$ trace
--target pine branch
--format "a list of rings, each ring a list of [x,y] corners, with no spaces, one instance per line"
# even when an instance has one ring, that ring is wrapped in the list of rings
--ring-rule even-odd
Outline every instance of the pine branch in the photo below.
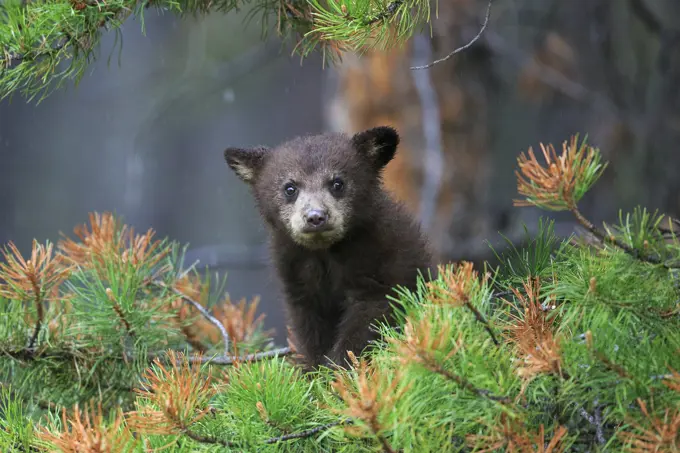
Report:
[[[436,361],[429,357],[425,357],[421,354],[418,355],[422,360],[422,364],[431,371],[432,371],[442,376],[451,381],[455,382],[459,386],[472,393],[495,402],[506,403],[510,402],[510,398],[495,395],[487,390],[478,388],[465,378],[449,371]]]
[[[70,349],[60,348],[43,349],[39,350],[35,349],[21,348],[23,349],[0,349],[0,355],[5,355],[16,360],[27,362],[31,362],[39,360],[54,360],[62,362],[72,362],[75,360],[84,360],[89,358],[85,352]],[[293,351],[288,347],[256,353],[249,354],[242,356],[218,356],[214,357],[192,356],[188,356],[187,359],[190,363],[198,363],[228,366],[238,363],[251,363],[290,355]],[[128,353],[122,356],[112,355],[105,357],[105,360],[128,362],[131,363],[139,359]],[[164,360],[165,354],[161,353],[151,353],[147,356],[146,361],[151,362],[157,359]],[[100,352],[91,358],[102,359]]]
[[[489,334],[493,342],[497,346],[501,345],[500,344],[488,321],[472,304],[469,300],[466,300],[464,305],[473,313],[477,321],[481,323]]]
[[[609,243],[614,245],[629,255],[636,259],[653,264],[659,265],[659,264],[669,269],[680,269],[680,264],[675,264],[666,262],[656,255],[644,253],[637,249],[631,247],[612,235],[607,235],[590,222],[579,210],[575,204],[569,207],[570,212],[573,214],[580,224],[601,241],[605,243]]]
[[[236,363],[245,363],[256,362],[269,359],[291,355],[292,351],[290,347],[285,347],[274,350],[250,354],[244,356],[202,357],[198,358],[194,357],[189,357],[189,360],[193,362],[197,361],[203,363],[208,363],[218,365],[232,365]]]
[[[135,335],[130,324],[124,314],[120,305],[116,302],[115,297],[111,288],[106,288],[106,293],[108,297],[112,304],[113,309],[118,317],[124,328],[127,333],[132,337],[136,336]]]
[[[235,442],[225,440],[216,438],[211,436],[206,436],[196,433],[190,429],[184,429],[183,434],[195,441],[200,443],[217,444],[227,447],[237,447],[239,444]]]
[[[0,24],[0,100],[20,90],[31,100],[39,95],[38,103],[68,80],[79,82],[93,58],[103,31],[113,30],[119,34],[122,23],[131,16],[143,16],[145,10],[152,6],[182,14],[218,12],[227,13],[240,7],[239,0],[55,0],[50,2],[3,3],[0,8],[4,14]],[[418,25],[430,21],[430,3],[426,0],[395,0],[384,6],[368,0],[349,2],[342,0],[285,0],[281,2],[268,0],[257,0],[248,16],[259,14],[264,18],[275,14],[277,18],[277,31],[283,41],[294,35],[297,42],[293,51],[304,57],[317,49],[332,61],[337,61],[343,52],[349,50],[358,51],[375,46],[388,48],[404,42]],[[392,32],[396,25],[396,37]]]
[[[342,420],[333,422],[322,425],[306,430],[298,432],[270,438],[264,441],[265,444],[273,444],[277,443],[291,440],[296,439],[307,438],[312,436],[316,434],[327,430],[336,426],[350,424],[353,422],[348,419]]]
[[[187,296],[176,288],[168,286],[163,282],[159,280],[154,280],[153,283],[157,286],[167,289],[173,292],[195,308],[197,310],[211,323],[219,330],[222,336],[224,347],[224,358],[225,360],[229,359],[228,355],[229,349],[229,336],[223,324],[206,310],[201,304]]]
[[[41,293],[40,289],[34,281],[32,281],[35,291],[35,303],[37,314],[37,318],[35,327],[32,335],[29,342],[28,348],[31,349],[35,346],[35,343],[38,337],[42,324],[44,316],[44,310],[42,304],[41,297]]]
[[[264,440],[263,443],[269,445],[294,440],[308,438],[314,435],[340,425],[351,424],[351,420],[347,419],[348,420],[341,420],[329,423],[305,430],[276,437],[272,437]],[[227,447],[238,447],[241,443],[234,441],[229,441],[209,436],[201,435],[189,429],[184,429],[183,434],[200,443],[217,444]]]

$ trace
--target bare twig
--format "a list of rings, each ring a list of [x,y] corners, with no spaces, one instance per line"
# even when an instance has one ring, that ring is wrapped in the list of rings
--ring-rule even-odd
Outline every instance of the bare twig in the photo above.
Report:
[[[492,1],[494,0],[489,0],[486,13],[484,22],[481,28],[475,37],[463,46],[457,48],[444,57],[440,59],[434,61],[426,65],[420,66],[416,66],[410,67],[411,70],[426,69],[431,67],[437,64],[445,61],[449,59],[454,55],[468,48],[474,44],[481,36],[487,27],[490,16]]]
[[[209,313],[202,305],[175,288],[170,286],[159,280],[154,280],[153,283],[157,286],[168,289],[180,297],[185,301],[189,303],[196,309],[210,322],[218,328],[222,336],[224,345],[224,357],[228,359],[229,343],[229,336],[223,324]]]
[[[255,362],[278,357],[286,356],[292,353],[291,348],[286,347],[273,350],[236,357],[234,356],[210,357],[188,357],[189,361],[194,362],[198,361],[202,363],[208,363],[218,365],[231,365],[235,363],[251,362]]]
[[[340,425],[347,424],[352,424],[351,420],[347,419],[321,425],[317,427],[302,431],[298,432],[270,438],[264,441],[265,444],[272,444],[276,443],[290,440],[310,437],[320,432],[325,431],[333,427]]]

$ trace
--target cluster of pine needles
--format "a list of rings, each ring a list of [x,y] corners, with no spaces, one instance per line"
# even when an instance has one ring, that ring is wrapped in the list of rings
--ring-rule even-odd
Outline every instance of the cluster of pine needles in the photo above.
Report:
[[[477,270],[468,262],[441,264],[434,275],[421,275],[416,291],[396,287],[390,296],[399,319],[399,328],[378,324],[384,338],[358,357],[348,352],[349,369],[326,368],[306,373],[296,362],[294,337],[287,348],[274,349],[257,308],[257,300],[235,304],[192,266],[185,270],[179,245],[155,239],[152,229],[139,235],[111,214],[91,214],[90,224],[75,229],[76,239],[65,238],[56,246],[34,242],[28,259],[10,242],[0,266],[0,451],[125,452],[171,451],[506,452],[540,453],[613,451],[680,453],[680,222],[641,208],[620,217],[618,225],[596,227],[576,207],[604,170],[598,149],[572,138],[558,155],[553,146],[542,146],[544,163],[530,150],[518,158],[518,204],[571,212],[586,231],[585,237],[556,238],[552,222],[540,221],[538,233],[518,249],[513,243],[497,255],[500,265]]]
[[[245,5],[238,0],[33,0],[26,1],[11,0],[0,3],[0,99],[20,91],[31,100],[37,97],[39,102],[68,81],[79,83],[91,63],[96,57],[103,32],[111,30],[117,34],[109,59],[117,48],[122,50],[121,26],[131,15],[141,21],[143,33],[145,13],[149,8],[181,14],[234,13],[246,7],[246,22],[256,18],[262,23],[263,37],[273,28],[283,41],[291,40],[294,44],[293,52],[304,58],[314,51],[320,51],[324,62],[339,62],[344,52],[351,51],[361,52],[376,47],[383,49],[404,43],[421,26],[430,20],[430,3],[423,0],[288,0],[258,0]]]

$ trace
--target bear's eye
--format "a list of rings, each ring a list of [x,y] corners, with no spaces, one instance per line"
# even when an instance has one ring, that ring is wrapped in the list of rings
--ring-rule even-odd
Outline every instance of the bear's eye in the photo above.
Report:
[[[293,183],[287,183],[284,187],[284,191],[285,195],[289,197],[293,197],[297,192],[297,189]]]
[[[331,182],[331,187],[332,191],[337,193],[341,192],[344,187],[344,183],[340,178],[336,178]]]

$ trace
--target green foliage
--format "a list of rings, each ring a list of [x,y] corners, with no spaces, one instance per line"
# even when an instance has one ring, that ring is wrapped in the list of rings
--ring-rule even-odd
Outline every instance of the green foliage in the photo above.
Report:
[[[39,102],[67,81],[79,82],[91,62],[96,58],[103,30],[113,30],[116,34],[116,44],[123,46],[119,28],[130,15],[139,18],[144,33],[144,16],[146,9],[153,8],[183,14],[228,13],[245,5],[237,0],[36,0],[28,1],[10,0],[0,4],[0,100],[20,90],[30,101],[37,98]],[[249,19],[259,18],[262,23],[264,35],[274,27],[283,41],[294,37],[297,44],[294,50],[303,57],[318,49],[322,52],[326,60],[337,61],[345,50],[362,51],[370,47],[385,48],[402,43],[411,36],[417,26],[430,19],[430,3],[423,0],[396,1],[390,3],[372,0],[293,0],[289,1],[258,0],[247,2]]]
[[[554,231],[554,220],[545,221],[541,216],[538,222],[536,237],[531,237],[528,228],[524,224],[525,238],[522,246],[518,248],[511,240],[501,234],[507,244],[505,251],[498,253],[489,242],[489,246],[497,259],[501,264],[500,269],[503,278],[508,280],[514,285],[519,285],[528,278],[543,278],[548,277],[547,273],[550,269],[551,261],[555,253],[560,254],[565,248],[568,242],[559,240]]]
[[[24,414],[24,406],[21,401],[13,396],[12,386],[0,386],[0,451],[10,451],[14,448],[19,448],[29,452],[33,439],[33,425],[29,417]]]
[[[220,339],[210,342],[200,332],[215,328],[189,307],[219,307],[219,296],[210,304],[209,280],[183,269],[182,253],[176,244],[152,240],[153,232],[135,236],[111,216],[91,216],[92,230],[76,230],[81,241],[63,241],[58,255],[35,242],[31,261],[25,261],[11,244],[0,270],[0,416],[0,447],[4,449],[72,451],[77,445],[91,445],[79,451],[98,451],[96,445],[108,444],[108,451],[201,451],[472,452],[598,452],[602,451],[675,452],[680,445],[680,288],[676,269],[667,264],[680,258],[673,222],[639,208],[608,230],[615,240],[592,245],[555,237],[553,223],[540,220],[535,238],[528,235],[524,246],[495,252],[500,264],[498,272],[477,271],[467,262],[439,266],[437,275],[419,276],[417,289],[395,288],[390,297],[400,316],[397,328],[379,324],[383,339],[360,358],[349,356],[354,366],[348,370],[321,369],[307,374],[287,358],[266,354],[224,360],[222,353],[266,351],[267,338],[251,311],[228,304],[218,319],[229,331],[231,347],[225,352]],[[664,256],[664,262],[649,261],[639,247]],[[544,185],[545,200],[549,189],[564,194],[561,184]]]
[[[655,413],[680,410],[680,395],[667,385],[673,370],[680,370],[680,319],[678,312],[678,291],[669,270],[638,261],[622,251],[581,248],[555,239],[551,223],[541,222],[537,234],[523,251],[513,249],[500,284],[518,290],[514,295],[497,301],[487,277],[468,272],[464,266],[442,266],[436,278],[421,277],[418,291],[397,290],[395,294],[405,323],[397,330],[381,325],[386,339],[371,352],[371,371],[378,376],[388,376],[406,390],[378,416],[386,441],[396,451],[468,451],[477,440],[483,447],[502,441],[500,431],[505,426],[519,439],[534,444],[539,425],[544,425],[546,444],[562,426],[568,429],[559,444],[570,451],[602,451],[595,438],[600,429],[610,450],[620,451],[625,446],[619,432],[630,429],[631,420],[649,428],[637,400],[654,402]],[[128,265],[111,272],[110,266],[76,270],[65,286],[74,295],[66,335],[81,339],[69,345],[71,355],[83,354],[81,365],[72,364],[58,355],[68,342],[39,337],[56,356],[45,355],[28,366],[7,358],[2,359],[3,382],[13,381],[13,397],[6,388],[2,395],[3,421],[0,442],[36,446],[33,423],[45,423],[40,401],[67,407],[78,401],[81,405],[98,393],[110,409],[116,404],[104,395],[118,394],[117,403],[136,399],[133,394],[115,388],[134,385],[144,364],[142,359],[133,367],[119,357],[128,334],[114,317],[105,288],[110,286],[136,336],[130,355],[145,356],[144,348],[154,348],[179,331],[156,332],[150,323],[156,309],[141,310],[136,304],[142,279]],[[203,368],[217,375],[214,396],[206,400],[212,410],[191,427],[194,432],[215,442],[200,442],[178,433],[140,435],[151,449],[170,445],[169,451],[374,451],[377,444],[360,425],[335,426],[296,440],[276,441],[279,437],[320,427],[353,415],[330,383],[347,378],[356,392],[361,386],[361,368],[342,372],[327,370],[305,375],[282,357],[225,368],[213,364]],[[530,369],[525,345],[513,338],[510,328],[527,320],[528,301],[533,300],[555,324],[551,332],[560,348],[551,352],[560,363],[560,372],[541,370],[523,374],[518,370]],[[459,299],[465,296],[503,341],[496,346],[484,325]],[[105,347],[95,363],[84,360],[96,337],[101,338]],[[530,284],[521,289],[521,271],[543,282],[534,295]],[[14,305],[4,303],[3,319],[18,317]],[[381,385],[377,398],[389,400],[389,384]],[[600,413],[601,426],[593,425],[584,415]],[[3,342],[15,336],[3,333]],[[140,442],[133,451],[143,451]],[[218,442],[233,442],[226,447]]]

